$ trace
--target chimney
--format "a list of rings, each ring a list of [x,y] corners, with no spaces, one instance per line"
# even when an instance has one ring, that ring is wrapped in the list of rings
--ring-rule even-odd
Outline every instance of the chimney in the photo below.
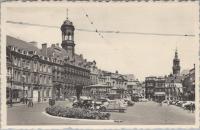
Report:
[[[47,56],[47,43],[43,43],[42,46],[42,54],[45,56]]]
[[[56,46],[59,47],[59,43],[56,43]]]
[[[32,41],[28,43],[30,43],[30,44],[36,47],[37,47],[38,43],[36,41]]]
[[[52,44],[51,47],[55,47],[55,44]]]

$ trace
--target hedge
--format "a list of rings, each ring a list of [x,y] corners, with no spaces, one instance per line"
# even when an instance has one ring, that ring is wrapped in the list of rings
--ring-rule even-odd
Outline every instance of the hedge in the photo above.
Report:
[[[89,110],[80,108],[66,108],[59,106],[55,106],[51,107],[48,107],[45,109],[46,113],[47,113],[53,116],[65,117],[70,118],[85,119],[92,119],[105,120],[109,120],[110,116],[110,113],[104,113],[96,111]]]

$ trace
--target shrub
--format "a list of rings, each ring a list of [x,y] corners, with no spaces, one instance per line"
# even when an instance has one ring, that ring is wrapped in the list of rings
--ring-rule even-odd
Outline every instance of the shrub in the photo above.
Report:
[[[64,117],[71,118],[86,119],[95,119],[108,120],[110,117],[110,113],[104,113],[96,111],[86,110],[88,109],[76,108],[66,108],[59,106],[55,106],[51,107],[48,107],[45,109],[46,113],[51,114],[49,115]]]

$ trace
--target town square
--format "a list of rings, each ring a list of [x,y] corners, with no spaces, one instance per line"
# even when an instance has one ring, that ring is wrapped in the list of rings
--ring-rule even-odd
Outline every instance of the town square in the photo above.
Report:
[[[189,8],[183,4],[175,6],[168,6],[160,5],[152,6],[120,5],[111,7],[107,5],[100,7],[98,5],[82,7],[74,4],[69,4],[64,7],[17,7],[11,6],[7,8],[5,41],[6,43],[6,87],[4,88],[6,100],[6,121],[8,126],[37,125],[195,125],[195,114],[197,114],[197,109],[196,77],[198,65],[198,44],[196,41],[195,23],[196,17],[195,9]],[[186,10],[191,13],[182,13]]]

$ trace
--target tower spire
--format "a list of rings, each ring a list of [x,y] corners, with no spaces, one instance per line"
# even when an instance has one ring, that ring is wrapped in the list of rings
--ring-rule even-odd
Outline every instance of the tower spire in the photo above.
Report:
[[[68,21],[68,7],[66,11],[67,17],[66,17]]]
[[[173,68],[173,74],[175,75],[179,75],[180,73],[180,61],[178,57],[178,51],[176,46],[175,55],[175,56],[173,60],[173,65],[172,70]]]

